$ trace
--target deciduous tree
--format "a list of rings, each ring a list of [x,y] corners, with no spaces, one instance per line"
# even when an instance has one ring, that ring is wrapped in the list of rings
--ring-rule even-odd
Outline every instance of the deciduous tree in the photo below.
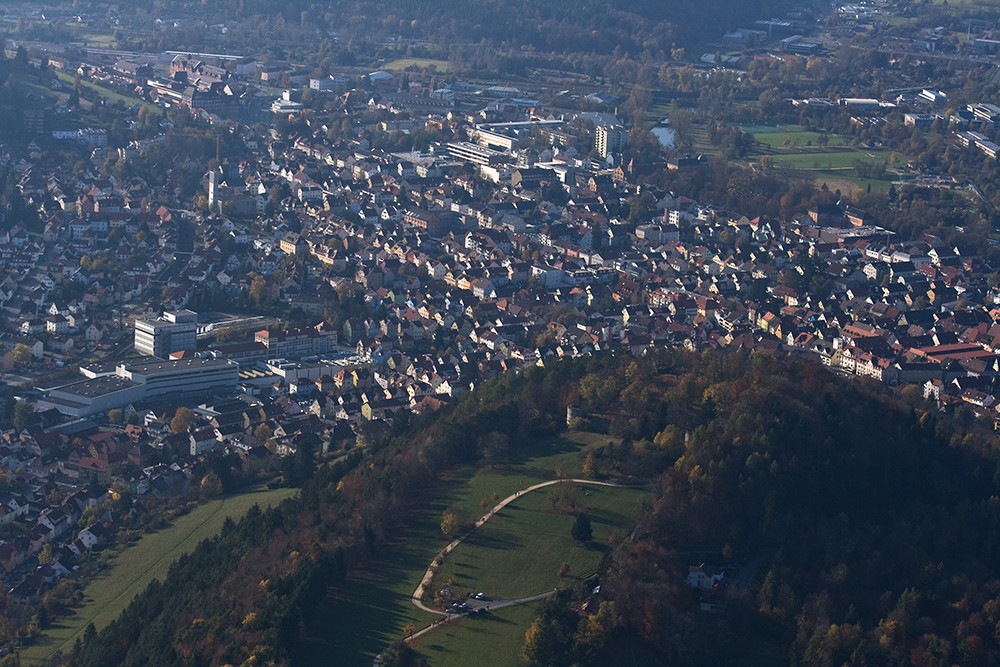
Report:
[[[461,526],[461,522],[457,514],[450,510],[446,510],[443,514],[441,523],[440,525],[442,532],[446,537],[453,538],[459,533]]]
[[[33,353],[30,347],[22,343],[18,343],[14,348],[12,352],[14,364],[17,366],[22,368],[27,366],[33,361]]]
[[[15,405],[13,413],[13,423],[16,430],[20,431],[36,423],[38,418],[35,412],[35,404],[23,400]]]
[[[189,409],[183,406],[178,408],[170,423],[171,433],[178,434],[189,430],[194,420],[194,413]]]

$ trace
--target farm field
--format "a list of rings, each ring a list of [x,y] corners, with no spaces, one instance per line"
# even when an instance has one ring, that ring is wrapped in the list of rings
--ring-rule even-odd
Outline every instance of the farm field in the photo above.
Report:
[[[297,493],[297,489],[284,488],[273,490],[256,490],[219,499],[200,505],[187,514],[178,518],[168,527],[146,535],[113,557],[110,567],[91,582],[84,591],[85,603],[68,616],[60,618],[34,643],[21,651],[21,660],[28,665],[40,663],[57,651],[67,652],[89,623],[100,629],[115,619],[128,604],[154,579],[163,580],[170,565],[179,556],[192,551],[198,543],[217,534],[228,516],[238,521],[255,503],[263,508],[275,505]]]

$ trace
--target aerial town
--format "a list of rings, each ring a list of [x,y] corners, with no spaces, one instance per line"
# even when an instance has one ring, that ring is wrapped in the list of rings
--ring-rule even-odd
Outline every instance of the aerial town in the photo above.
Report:
[[[577,358],[675,348],[701,353],[722,350],[823,364],[832,373],[916,397],[993,429],[1000,427],[1000,242],[892,224],[833,177],[795,210],[747,208],[676,185],[711,180],[721,168],[704,141],[687,134],[697,93],[663,94],[652,102],[669,108],[650,132],[637,132],[634,100],[595,78],[539,67],[522,76],[454,77],[430,67],[374,67],[176,50],[149,52],[10,35],[4,45],[4,62],[33,76],[55,96],[2,112],[17,121],[18,137],[0,146],[0,165],[13,193],[0,217],[0,338],[4,412],[13,427],[0,434],[0,574],[10,603],[29,610],[88,564],[92,550],[132,541],[150,521],[190,502],[276,478],[305,446],[332,461],[507,374]],[[891,198],[913,184],[957,194],[962,207],[989,206],[992,193],[943,166],[945,153],[958,163],[997,159],[1000,107],[938,83],[908,88],[793,90],[776,102],[790,118],[817,114],[846,135],[902,126],[907,135],[939,134],[937,165],[874,141],[859,149],[855,185],[885,182]],[[818,62],[851,37],[886,27],[884,5],[839,3],[829,19],[798,10],[717,35],[715,48],[662,67],[660,80],[717,80],[737,72]],[[881,53],[995,64],[999,43],[994,25],[969,20],[961,40],[944,28],[883,39]],[[121,25],[125,17],[96,4],[88,13],[66,3],[53,10],[11,9],[6,20]],[[752,148],[728,155],[724,136],[714,146],[762,179],[778,169],[757,131]],[[222,37],[230,29],[222,22],[206,29]],[[157,18],[183,28],[187,16]],[[824,131],[815,151],[838,135]],[[386,35],[395,49],[406,37]]]

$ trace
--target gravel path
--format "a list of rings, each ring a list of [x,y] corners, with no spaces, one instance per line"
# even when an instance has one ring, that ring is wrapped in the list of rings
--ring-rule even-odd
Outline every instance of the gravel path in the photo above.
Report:
[[[466,602],[470,607],[468,611],[458,614],[450,613],[429,607],[422,602],[426,587],[430,584],[434,574],[446,557],[469,535],[510,503],[524,494],[537,489],[563,482],[569,482],[594,485],[616,487],[621,485],[614,483],[575,478],[571,479],[557,479],[538,483],[516,492],[501,500],[491,509],[475,522],[472,530],[467,531],[444,547],[431,562],[411,598],[412,604],[425,612],[445,617],[405,638],[407,642],[428,632],[446,621],[477,612],[483,608],[496,609],[534,601],[554,594],[556,589],[528,597],[511,600],[478,600],[470,597]],[[373,664],[376,667],[380,666],[382,653],[375,657]]]

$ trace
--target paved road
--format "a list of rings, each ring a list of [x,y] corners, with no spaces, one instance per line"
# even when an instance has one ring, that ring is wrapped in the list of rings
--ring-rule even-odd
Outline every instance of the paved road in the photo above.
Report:
[[[426,612],[445,617],[403,639],[407,642],[428,632],[448,620],[461,617],[478,611],[482,608],[497,609],[530,602],[547,597],[555,593],[556,589],[528,597],[510,600],[502,600],[492,599],[488,601],[471,598],[465,602],[472,608],[466,613],[454,614],[426,606],[422,601],[425,590],[433,578],[435,571],[439,568],[445,557],[453,551],[472,531],[471,529],[447,545],[432,560],[418,586],[411,597],[411,602],[420,609]],[[575,478],[571,479],[557,479],[539,483],[518,491],[503,499],[473,524],[473,530],[478,528],[497,514],[500,510],[519,497],[534,490],[563,482],[569,482],[614,487],[623,486],[615,483]],[[374,658],[373,667],[380,667],[382,652]]]

